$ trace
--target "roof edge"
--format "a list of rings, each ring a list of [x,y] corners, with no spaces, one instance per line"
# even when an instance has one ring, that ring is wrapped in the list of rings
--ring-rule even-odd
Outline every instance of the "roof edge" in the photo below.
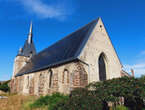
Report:
[[[30,74],[34,72],[38,72],[38,71],[50,68],[55,67],[62,65],[66,63],[69,63],[75,61],[79,61],[79,59],[77,58],[72,58],[59,62],[45,66],[37,69],[38,70],[28,71],[21,73],[18,72],[15,76],[16,77],[21,76],[25,74]]]
[[[89,28],[89,31],[86,36],[89,36],[85,38],[85,39],[78,50],[77,51],[75,56],[79,59],[80,56],[85,46],[85,45],[90,37],[95,27],[98,22],[99,18],[96,19],[91,22],[95,22],[94,21],[96,22],[92,25],[94,26],[91,26],[90,30]]]

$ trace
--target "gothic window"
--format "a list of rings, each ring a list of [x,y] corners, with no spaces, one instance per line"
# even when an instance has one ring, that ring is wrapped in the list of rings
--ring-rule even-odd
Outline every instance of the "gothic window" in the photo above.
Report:
[[[39,79],[41,81],[43,76],[41,75],[43,74],[40,74]]]
[[[62,82],[64,85],[64,80],[65,74],[63,71],[62,78]]]
[[[69,83],[69,71],[67,71],[67,83]]]
[[[39,95],[42,95],[44,90],[44,82],[45,84],[44,78],[44,74],[42,72],[39,76],[38,91]]]
[[[29,76],[27,76],[27,86],[26,86],[28,90],[29,86]]]
[[[101,53],[98,61],[99,67],[99,80],[102,81],[106,80],[106,68],[105,57],[104,53]]]
[[[69,71],[66,69],[65,69],[62,76],[62,83],[64,84],[68,84],[69,82]]]
[[[53,74],[52,70],[49,70],[50,75],[49,76],[49,88],[53,87],[52,86],[52,80]]]

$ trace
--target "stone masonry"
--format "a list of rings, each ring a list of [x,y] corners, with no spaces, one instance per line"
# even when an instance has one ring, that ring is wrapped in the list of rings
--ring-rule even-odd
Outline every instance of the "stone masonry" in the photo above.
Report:
[[[14,63],[14,71],[12,79],[10,85],[12,94],[13,93],[15,93],[29,95],[38,95],[38,96],[42,95],[51,94],[55,92],[59,92],[61,93],[68,94],[75,88],[84,87],[88,85],[90,83],[96,81],[100,81],[100,76],[103,74],[99,71],[104,70],[103,76],[105,80],[106,80],[123,76],[122,75],[122,67],[121,63],[113,46],[101,19],[99,18],[92,31],[89,35],[90,35],[87,40],[86,44],[85,44],[76,60],[53,66],[46,69],[44,69],[33,72],[26,73],[19,76],[15,76],[29,61],[30,57],[21,56],[17,56]],[[102,57],[103,61],[98,60]],[[75,35],[79,35],[78,33]]]
[[[34,73],[29,74],[18,77],[17,77],[11,81],[11,92],[14,93],[35,95],[44,95],[53,93],[58,91],[62,93],[66,94],[70,93],[70,91],[77,87],[85,87],[88,83],[88,76],[86,70],[85,72],[84,64],[80,62],[73,62],[57,67],[53,67],[55,68],[48,69]],[[69,71],[67,72],[66,73],[64,77],[64,73],[65,71]],[[53,74],[52,75],[52,76],[49,75]]]

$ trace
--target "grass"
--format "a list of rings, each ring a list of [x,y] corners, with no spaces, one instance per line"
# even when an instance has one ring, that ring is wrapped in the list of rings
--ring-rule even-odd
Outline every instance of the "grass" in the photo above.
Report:
[[[13,94],[9,94],[5,93],[7,94],[0,94],[1,95],[9,97],[6,99],[0,99],[0,110],[30,110],[28,107],[29,104],[33,103],[34,100],[36,100],[36,97],[28,96],[19,95]]]
[[[56,93],[51,95],[43,96],[39,97],[39,98],[35,96],[28,96],[13,94],[6,93],[4,94],[0,94],[0,96],[5,96],[9,97],[5,99],[0,99],[0,110],[49,110],[47,109],[52,110],[55,105],[59,102],[63,100],[67,100],[68,98],[68,96],[62,95],[64,94]]]

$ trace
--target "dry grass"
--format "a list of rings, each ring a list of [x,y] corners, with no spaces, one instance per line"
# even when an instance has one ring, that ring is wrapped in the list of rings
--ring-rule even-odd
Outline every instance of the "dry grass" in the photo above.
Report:
[[[5,99],[0,99],[0,110],[27,110],[27,108],[30,109],[26,106],[28,106],[30,102],[31,103],[37,98],[35,97],[29,96],[15,95],[3,94],[9,98]]]

